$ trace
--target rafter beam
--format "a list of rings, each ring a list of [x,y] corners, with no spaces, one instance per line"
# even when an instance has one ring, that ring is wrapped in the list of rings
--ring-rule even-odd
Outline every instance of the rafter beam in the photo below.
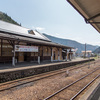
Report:
[[[88,24],[100,24],[100,22],[91,22],[86,19],[85,18],[85,22]]]
[[[86,20],[88,21],[92,20],[97,17],[100,16],[100,12],[99,14],[97,14]]]

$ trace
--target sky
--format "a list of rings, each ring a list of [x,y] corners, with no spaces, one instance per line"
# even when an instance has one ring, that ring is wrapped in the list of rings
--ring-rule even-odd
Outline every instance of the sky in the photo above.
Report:
[[[1,11],[8,14],[6,15],[12,16],[10,17],[19,23],[21,23],[22,26],[28,28],[35,30],[35,29],[42,33],[44,33],[61,38],[74,40],[83,44],[88,43],[86,44],[96,45],[100,46],[100,35],[90,24],[86,24],[83,17],[65,0],[1,0],[0,3],[0,11]]]

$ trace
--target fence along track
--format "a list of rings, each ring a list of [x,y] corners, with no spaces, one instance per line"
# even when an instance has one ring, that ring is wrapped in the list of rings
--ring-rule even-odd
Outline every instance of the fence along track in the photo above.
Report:
[[[54,75],[60,74],[66,72],[65,70],[67,69],[65,68],[55,71],[53,71],[41,74],[37,75],[24,78],[12,81],[4,83],[1,83],[0,86],[5,86],[10,84],[11,85],[12,83],[12,86],[10,86],[6,88],[0,89],[0,93],[1,92],[5,90],[8,90],[15,87],[26,84],[32,82],[37,81],[41,79],[42,79],[53,76]],[[70,69],[68,69],[69,71],[80,68],[81,67],[85,67],[83,66],[88,65],[88,61],[86,64],[83,64],[80,66],[72,68],[73,67],[69,68],[71,67],[66,67]],[[28,80],[33,78],[36,78],[30,81],[27,81]],[[22,83],[20,83],[16,85],[15,84],[18,82],[20,82]],[[91,62],[91,64],[94,64],[94,62]],[[28,82],[21,82],[21,81],[26,81]],[[99,61],[94,61],[97,62]],[[13,85],[13,84],[14,84],[14,85]]]
[[[100,69],[100,67],[98,68],[97,68],[91,72],[84,76],[73,82],[59,90],[53,94],[44,99],[45,100],[47,100],[53,97],[64,90],[76,83],[81,80],[88,76],[99,69]],[[73,100],[73,99],[72,98],[72,100]]]

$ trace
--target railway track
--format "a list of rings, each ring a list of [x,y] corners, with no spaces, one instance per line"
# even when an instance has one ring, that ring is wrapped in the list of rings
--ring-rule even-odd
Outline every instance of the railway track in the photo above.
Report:
[[[5,91],[3,90],[8,90],[15,87],[25,84],[36,81],[42,79],[53,76],[58,74],[65,73],[67,69],[69,71],[80,68],[81,67],[82,67],[86,66],[84,67],[88,66],[88,63],[84,63],[86,64],[83,64],[77,67],[76,66],[72,67],[65,68],[55,71],[49,72],[42,74],[37,75],[24,78],[12,81],[7,82],[5,83],[1,83],[0,86],[0,92]],[[99,62],[97,61],[93,62],[89,63],[92,64]]]
[[[59,99],[64,100],[73,100],[83,91],[85,91],[83,90],[87,87],[95,80],[99,77],[100,77],[100,67],[98,68],[97,68],[91,72],[84,76],[75,81],[64,87],[59,90],[46,98],[43,100],[50,100],[48,99],[53,100],[61,100]],[[93,78],[93,79],[90,78],[94,77]]]
[[[99,77],[100,77],[100,74],[98,75],[91,81],[85,86],[76,94],[69,100],[75,100],[86,88],[91,84]]]

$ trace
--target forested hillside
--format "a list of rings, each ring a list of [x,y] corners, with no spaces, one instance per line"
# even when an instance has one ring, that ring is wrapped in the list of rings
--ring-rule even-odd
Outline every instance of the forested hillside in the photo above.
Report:
[[[19,24],[15,21],[9,16],[7,14],[0,11],[0,20],[4,21],[18,25],[21,25]]]

